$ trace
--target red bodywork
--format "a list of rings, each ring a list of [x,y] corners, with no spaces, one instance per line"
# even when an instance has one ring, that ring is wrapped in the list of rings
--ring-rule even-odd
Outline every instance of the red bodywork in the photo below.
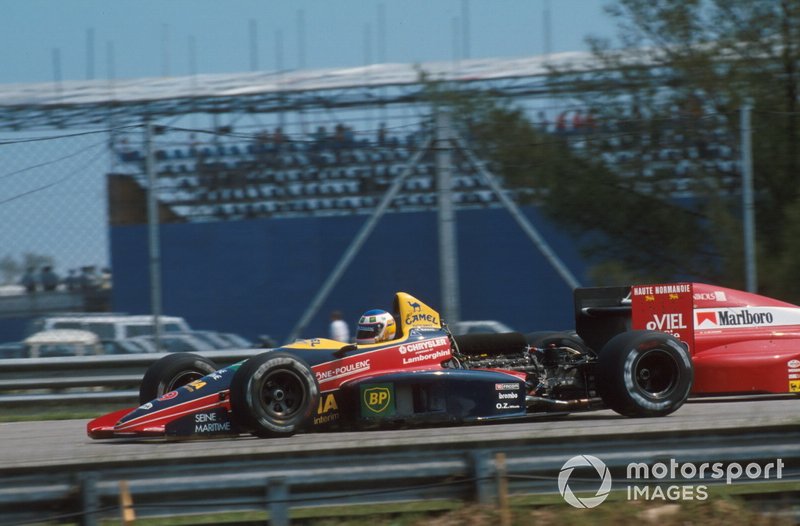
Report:
[[[800,392],[800,307],[756,294],[700,283],[667,284],[635,286],[631,287],[632,312],[632,328],[663,331],[673,334],[689,346],[694,366],[694,379],[693,394],[772,393]]]

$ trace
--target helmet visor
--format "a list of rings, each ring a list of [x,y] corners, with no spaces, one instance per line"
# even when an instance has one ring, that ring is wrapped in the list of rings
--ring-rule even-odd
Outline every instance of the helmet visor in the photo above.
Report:
[[[384,323],[378,322],[376,323],[358,324],[357,329],[356,340],[364,340],[373,341],[382,335],[384,327]]]

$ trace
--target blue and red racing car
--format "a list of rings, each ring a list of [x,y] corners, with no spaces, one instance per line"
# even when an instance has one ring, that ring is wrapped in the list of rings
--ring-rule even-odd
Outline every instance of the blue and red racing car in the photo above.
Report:
[[[451,335],[437,312],[407,293],[396,293],[393,306],[397,327],[394,339],[374,344],[349,344],[326,339],[304,340],[264,352],[220,370],[209,358],[187,353],[168,354],[153,364],[144,375],[140,390],[140,407],[121,410],[92,420],[86,428],[90,437],[97,439],[120,437],[163,437],[179,439],[252,434],[262,437],[290,436],[295,432],[423,424],[445,424],[514,419],[545,413],[561,413],[607,408],[632,417],[664,416],[678,409],[691,393],[800,392],[800,307],[741,291],[694,283],[583,289],[575,290],[576,331]]]

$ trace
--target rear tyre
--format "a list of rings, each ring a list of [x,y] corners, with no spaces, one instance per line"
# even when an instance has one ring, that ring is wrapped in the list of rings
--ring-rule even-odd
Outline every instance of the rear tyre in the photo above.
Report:
[[[214,372],[219,369],[212,360],[193,353],[176,353],[166,355],[149,366],[141,382],[139,394],[139,403],[142,405],[165,394]]]
[[[319,386],[311,369],[304,361],[291,354],[280,352],[266,352],[247,361],[237,370],[231,381],[230,395],[233,418],[240,427],[264,438],[290,436],[302,429],[309,421],[319,402]]]
[[[611,339],[600,352],[598,362],[598,390],[606,406],[623,415],[633,417],[645,417],[664,416],[677,410],[687,399],[693,383],[693,370],[689,352],[677,339],[664,333],[653,331],[633,331],[620,334]]]
[[[562,347],[569,347],[583,352],[586,354],[591,354],[591,352],[581,338],[573,331],[537,331],[535,332],[527,333],[525,337],[528,344],[539,349],[545,349],[551,346]]]

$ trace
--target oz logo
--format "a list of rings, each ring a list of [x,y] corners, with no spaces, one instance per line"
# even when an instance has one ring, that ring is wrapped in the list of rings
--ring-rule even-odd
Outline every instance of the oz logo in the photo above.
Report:
[[[599,459],[590,455],[579,455],[569,459],[562,467],[558,477],[558,487],[561,495],[567,503],[576,508],[594,508],[601,504],[607,497],[610,491],[612,482],[610,473],[606,465]],[[585,468],[590,467],[594,468],[601,480],[601,484],[594,497],[578,498],[569,487],[569,479],[575,468]]]

